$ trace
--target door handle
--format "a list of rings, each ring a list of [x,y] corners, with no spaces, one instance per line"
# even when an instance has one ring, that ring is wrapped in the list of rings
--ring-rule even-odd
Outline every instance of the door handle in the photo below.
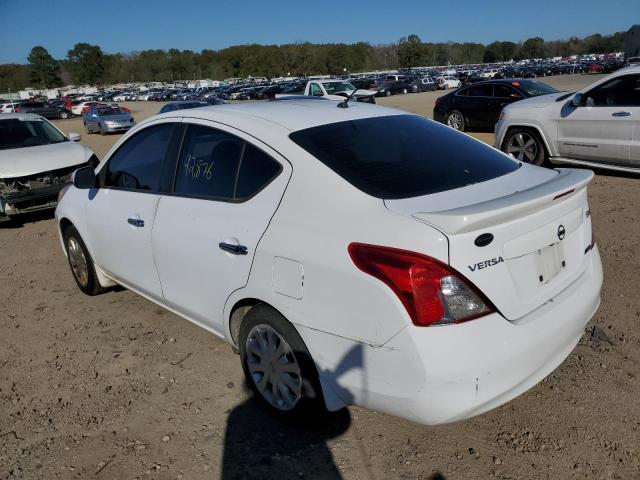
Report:
[[[129,224],[135,227],[139,228],[144,227],[145,223],[144,220],[137,218],[128,218],[127,221]]]
[[[240,245],[231,244],[223,242],[219,242],[219,248],[229,253],[236,255],[247,255],[248,251],[247,247]]]
[[[615,117],[626,117],[631,116],[631,112],[621,111],[620,112],[616,112],[612,113],[612,116]]]

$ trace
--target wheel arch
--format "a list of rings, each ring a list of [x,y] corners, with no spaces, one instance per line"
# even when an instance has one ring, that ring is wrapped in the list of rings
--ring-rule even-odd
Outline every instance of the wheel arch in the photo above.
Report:
[[[231,308],[228,317],[228,325],[227,330],[228,338],[231,343],[232,347],[236,353],[239,351],[238,344],[238,339],[241,325],[248,312],[253,308],[259,305],[264,305],[273,309],[281,315],[298,333],[307,350],[309,350],[299,329],[284,315],[280,309],[275,306],[270,302],[251,297],[248,297],[237,300]],[[308,354],[315,369],[322,392],[324,403],[328,411],[336,411],[347,406],[347,404],[336,392],[333,387],[331,382],[321,376],[319,369],[312,355]]]
[[[545,158],[548,160],[551,156],[551,150],[546,137],[539,126],[535,125],[527,124],[517,124],[513,125],[510,125],[505,132],[500,145],[500,150],[504,152],[504,148],[508,137],[510,132],[515,129],[527,130],[531,131],[536,134],[541,141],[543,145],[545,152]]]

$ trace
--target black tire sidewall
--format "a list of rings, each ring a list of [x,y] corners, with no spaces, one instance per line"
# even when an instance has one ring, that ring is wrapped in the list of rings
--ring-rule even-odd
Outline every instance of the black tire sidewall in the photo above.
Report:
[[[94,267],[92,258],[82,238],[76,228],[70,225],[65,228],[63,232],[63,237],[65,250],[67,253],[67,259],[71,273],[79,289],[84,293],[91,296],[99,294],[104,290],[97,278]],[[82,249],[84,255],[87,262],[88,274],[88,280],[86,286],[81,285],[72,270],[68,250],[68,242],[71,237],[75,238]]]
[[[256,399],[273,414],[284,417],[290,418],[308,413],[325,413],[326,409],[316,367],[302,339],[292,324],[275,309],[265,304],[261,304],[254,307],[248,312],[242,322],[239,333],[238,342],[241,362],[247,383]],[[247,363],[246,342],[249,333],[253,327],[261,324],[268,325],[279,333],[285,340],[291,348],[300,368],[303,383],[302,392],[302,398],[292,410],[283,411],[271,406],[258,390],[250,374]]]

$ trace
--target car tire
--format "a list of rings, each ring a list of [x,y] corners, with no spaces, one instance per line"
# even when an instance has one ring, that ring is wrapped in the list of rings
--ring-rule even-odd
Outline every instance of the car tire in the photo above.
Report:
[[[59,114],[59,118],[62,119],[68,119],[70,116],[68,112],[63,110]]]
[[[509,131],[506,136],[502,146],[502,150],[519,161],[530,164],[540,166],[544,164],[546,159],[546,153],[545,148],[537,132],[529,129],[514,128]]]
[[[91,135],[93,133],[87,124],[84,125],[86,130],[87,135]]]
[[[103,293],[106,289],[100,285],[91,256],[76,228],[70,225],[65,228],[63,232],[63,238],[69,264],[73,277],[81,291],[86,294],[92,296]]]
[[[385,96],[389,97],[390,95],[391,97],[391,92],[390,90],[386,90],[385,92]]]
[[[445,123],[446,125],[459,131],[465,131],[466,123],[464,115],[458,110],[453,110],[448,112],[445,119]]]
[[[405,87],[402,91],[403,94],[407,94],[408,93],[406,88]]]
[[[252,308],[245,316],[239,330],[239,351],[243,370],[248,384],[256,398],[272,413],[285,417],[294,417],[299,415],[325,413],[326,410],[316,367],[301,337],[291,323],[275,309],[265,304],[261,304]],[[259,355],[269,351],[275,351],[275,355]]]
[[[107,133],[103,130],[102,125],[103,124],[99,124],[99,131],[100,135],[105,136],[106,134]]]

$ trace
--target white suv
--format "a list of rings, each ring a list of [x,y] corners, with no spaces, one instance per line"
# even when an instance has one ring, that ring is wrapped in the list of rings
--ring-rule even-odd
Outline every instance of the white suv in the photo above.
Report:
[[[495,127],[497,147],[521,161],[540,165],[547,159],[554,163],[565,163],[599,167],[623,171],[640,172],[640,67],[629,67],[620,70],[575,93],[559,93],[522,100],[505,107]]]

